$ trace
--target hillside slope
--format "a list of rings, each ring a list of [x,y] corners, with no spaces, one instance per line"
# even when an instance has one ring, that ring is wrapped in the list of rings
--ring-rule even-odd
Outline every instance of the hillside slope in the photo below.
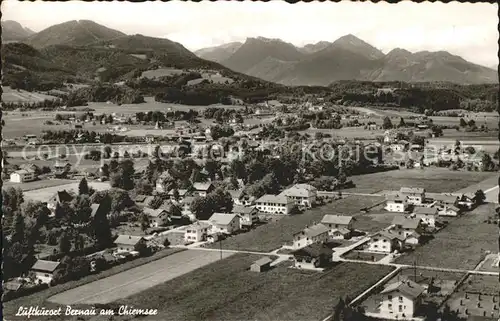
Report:
[[[221,62],[227,59],[232,55],[242,46],[242,42],[233,42],[213,47],[205,48],[195,51],[195,54],[200,58],[220,63]]]
[[[112,29],[106,27],[89,20],[73,20],[49,27],[30,37],[27,41],[27,43],[36,48],[41,48],[53,45],[82,46],[88,45],[97,41],[113,39],[114,38],[125,36],[125,34],[119,31]]]
[[[28,28],[24,27],[19,23],[15,21],[11,20],[6,20],[1,22],[2,34],[2,41],[16,41],[23,40],[36,33]]]

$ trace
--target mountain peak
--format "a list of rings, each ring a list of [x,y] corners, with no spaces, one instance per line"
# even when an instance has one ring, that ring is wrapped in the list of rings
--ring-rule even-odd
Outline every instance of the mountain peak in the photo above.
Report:
[[[19,22],[12,20],[5,20],[1,21],[2,33],[2,39],[5,41],[9,41],[22,40],[34,34],[35,32],[26,27],[22,26]]]
[[[337,48],[353,52],[354,53],[362,55],[370,59],[380,59],[384,57],[384,54],[380,50],[376,48],[364,41],[360,39],[352,34],[348,34],[335,40],[329,48],[333,49],[337,49]]]

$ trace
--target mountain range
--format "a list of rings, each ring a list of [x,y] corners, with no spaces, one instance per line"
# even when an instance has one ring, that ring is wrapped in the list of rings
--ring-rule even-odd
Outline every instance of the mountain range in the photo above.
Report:
[[[107,71],[111,80],[133,75],[143,70],[162,66],[188,69],[213,69],[236,74],[242,74],[285,85],[327,85],[340,80],[393,81],[415,82],[426,81],[446,81],[465,84],[484,83],[498,83],[498,76],[496,70],[477,65],[445,51],[432,52],[424,51],[413,53],[397,47],[386,54],[364,41],[352,35],[346,35],[333,42],[324,41],[299,47],[281,40],[259,37],[246,39],[243,43],[235,42],[191,52],[181,44],[167,39],[150,37],[142,35],[128,35],[88,20],[74,20],[55,25],[36,33],[14,21],[2,21],[2,39],[7,43],[1,48],[5,63],[3,70],[9,72],[31,71],[37,73],[48,72],[79,77],[92,77],[98,69]],[[13,40],[23,44],[9,44]]]
[[[466,84],[499,82],[496,70],[469,62],[462,58],[444,51],[431,52],[425,51],[412,53],[404,49],[396,48],[385,54],[378,49],[353,35],[349,34],[340,38],[333,42],[322,41],[315,44],[309,44],[303,47],[298,47],[278,39],[254,38],[249,38],[235,50],[236,46],[230,46],[231,50],[226,49],[226,45],[210,48],[209,54],[203,49],[196,52],[201,58],[216,61],[233,70],[266,80],[287,85],[327,85],[335,81],[344,80],[391,81],[421,82],[426,81],[446,81]]]

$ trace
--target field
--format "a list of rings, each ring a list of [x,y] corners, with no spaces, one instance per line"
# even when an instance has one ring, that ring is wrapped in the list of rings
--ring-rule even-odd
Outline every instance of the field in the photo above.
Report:
[[[86,304],[107,303],[136,294],[158,284],[160,284],[220,259],[220,253],[216,251],[189,250],[176,253],[164,258],[123,272],[70,290],[51,297],[49,301],[60,304]],[[233,254],[224,253],[223,255],[227,257]]]
[[[237,254],[224,260],[213,263],[200,269],[140,293],[114,303],[118,305],[125,304],[137,307],[158,307],[158,315],[145,319],[154,320],[311,320],[320,320],[332,312],[333,307],[339,298],[347,296],[354,297],[391,271],[391,267],[360,264],[342,263],[323,273],[296,270],[280,265],[270,271],[259,273],[248,271],[249,265],[260,256]]]
[[[141,77],[152,79],[155,78],[159,78],[159,77],[175,75],[182,74],[184,71],[180,69],[170,68],[158,68],[160,69],[149,70],[142,73]]]
[[[350,251],[342,256],[342,258],[348,259],[352,259],[357,260],[374,262],[378,261],[385,257],[386,255],[378,253],[375,253],[365,252],[353,250],[354,251]]]
[[[483,320],[496,320],[500,317],[499,306],[500,283],[498,281],[498,277],[494,276],[488,276],[470,275],[460,287],[451,296],[446,303],[449,305],[452,310],[458,310],[461,317],[466,317],[465,310],[467,309],[468,315],[481,316],[491,318]]]
[[[293,234],[302,230],[308,225],[320,222],[324,215],[328,214],[349,215],[358,214],[360,209],[366,207],[370,207],[383,201],[383,197],[365,197],[352,195],[340,200],[338,200],[320,207],[308,210],[301,214],[282,217],[281,219],[262,225],[248,232],[230,237],[222,242],[222,247],[228,249],[268,252],[279,248],[286,243],[291,241]],[[218,248],[220,244],[214,244],[213,247]],[[356,222],[353,227],[357,228]]]
[[[128,270],[134,268],[144,265],[157,260],[163,259],[168,256],[180,252],[185,251],[184,249],[168,248],[155,253],[151,256],[136,259],[113,267],[100,273],[89,275],[83,278],[54,286],[42,291],[7,302],[3,303],[3,311],[4,316],[13,316],[18,310],[20,306],[36,305],[51,308],[57,308],[57,305],[47,300],[48,298],[77,287],[97,281]],[[55,320],[61,320],[61,318],[55,318]],[[22,320],[20,317],[16,320]]]
[[[401,213],[395,213],[381,212],[379,213],[371,213],[363,214],[356,216],[356,228],[367,233],[371,233],[379,231],[387,227],[392,223],[393,219],[397,216],[401,216]],[[376,212],[376,209],[371,211]]]
[[[62,190],[78,192],[78,187],[79,181],[69,184],[55,186],[38,189],[34,190],[26,191],[23,198],[32,200],[37,201],[45,202],[57,192]],[[110,186],[108,182],[101,182],[89,181],[88,185],[98,191],[110,189]]]
[[[27,103],[43,101],[47,99],[52,100],[58,98],[53,96],[34,92],[29,92],[21,89],[17,90],[14,90],[9,87],[2,86],[2,101],[6,102],[23,103]]]
[[[416,261],[417,265],[472,270],[480,262],[487,251],[498,252],[498,229],[496,225],[484,223],[484,220],[493,213],[495,208],[493,204],[486,204],[478,207],[474,210],[465,214],[461,217],[449,219],[449,225],[439,232],[434,235],[435,238],[429,241],[426,245],[418,247],[415,251],[397,258],[396,263],[411,264]]]
[[[446,168],[435,168],[431,167],[423,169],[405,169],[355,176],[351,177],[356,186],[355,188],[345,190],[345,192],[374,193],[384,190],[399,190],[401,186],[414,187],[423,187],[429,192],[453,192],[467,187],[472,184],[480,182],[492,176],[492,173],[484,172],[451,171]]]
[[[10,187],[19,188],[23,191],[25,192],[27,191],[36,190],[58,186],[70,184],[74,182],[75,181],[70,180],[58,179],[52,179],[50,180],[41,180],[29,182],[21,183],[4,182],[2,188],[6,189]]]

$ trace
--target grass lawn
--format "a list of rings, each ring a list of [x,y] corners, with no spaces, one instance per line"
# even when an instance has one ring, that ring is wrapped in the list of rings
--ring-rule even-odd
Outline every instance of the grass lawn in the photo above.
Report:
[[[79,179],[76,181],[72,181],[73,183],[49,187],[33,190],[28,191],[24,193],[24,199],[30,199],[36,201],[40,201],[45,202],[57,192],[62,190],[78,192]],[[107,190],[111,188],[108,182],[89,181],[88,185],[97,191]]]
[[[351,215],[359,213],[359,210],[365,207],[369,207],[383,201],[383,197],[370,197],[356,196],[352,195],[340,200],[334,201],[323,206],[308,210],[301,214],[282,217],[281,219],[260,226],[248,232],[230,237],[222,242],[222,247],[228,249],[268,252],[276,249],[288,242],[292,241],[292,236],[306,227],[306,225],[312,225],[314,222],[319,223],[325,214]],[[219,248],[219,243],[211,245],[215,248]],[[358,226],[354,225],[355,229]]]
[[[484,220],[494,212],[495,204],[484,204],[458,218],[450,218],[448,226],[434,235],[434,239],[430,240],[427,244],[416,248],[416,250],[400,257],[395,262],[409,265],[416,261],[417,265],[461,269],[474,269],[481,260],[486,251],[498,252],[498,229],[497,225],[484,223]]]
[[[450,171],[448,168],[438,168],[430,167],[423,170],[419,169],[403,169],[356,176],[351,177],[356,187],[349,189],[345,189],[346,192],[373,193],[379,192],[383,190],[399,190],[401,186],[416,187],[423,187],[429,192],[454,192],[461,189],[489,178],[493,174],[485,172]]]
[[[366,252],[362,252],[353,250],[341,256],[346,259],[351,259],[365,261],[369,261],[374,262],[378,261],[386,256],[385,254],[372,253]]]
[[[23,191],[28,191],[47,188],[64,185],[76,182],[72,180],[58,179],[51,179],[49,180],[45,179],[43,180],[39,180],[30,182],[18,183],[14,183],[9,181],[3,183],[3,189],[6,189],[10,187],[19,188]]]
[[[151,256],[141,258],[119,265],[113,267],[100,273],[87,276],[78,280],[72,281],[57,285],[31,295],[22,297],[3,303],[3,312],[5,317],[12,316],[16,313],[20,306],[37,306],[51,308],[56,308],[59,306],[48,301],[47,300],[48,298],[59,293],[69,290],[88,283],[108,277],[113,275],[142,265],[165,257],[184,250],[185,249],[172,248],[168,248],[157,252]],[[60,318],[53,318],[56,320],[65,320],[63,316]]]
[[[260,256],[237,254],[223,260],[218,261],[143,292],[115,302],[117,306],[125,304],[136,307],[151,307],[158,308],[158,315],[148,318],[154,320],[319,320],[327,316],[338,299],[347,296],[354,297],[376,282],[392,270],[392,267],[349,263],[342,263],[325,272],[300,271],[280,265],[270,271],[259,273],[249,271],[249,265]]]
[[[52,100],[57,99],[57,97],[35,92],[29,92],[21,89],[17,90],[14,90],[6,86],[2,86],[2,101],[6,102],[27,103],[43,101],[47,99]]]
[[[142,73],[141,77],[153,79],[153,78],[157,78],[165,76],[169,76],[173,75],[182,74],[184,71],[180,69],[170,68],[159,68],[157,69],[149,70]]]

